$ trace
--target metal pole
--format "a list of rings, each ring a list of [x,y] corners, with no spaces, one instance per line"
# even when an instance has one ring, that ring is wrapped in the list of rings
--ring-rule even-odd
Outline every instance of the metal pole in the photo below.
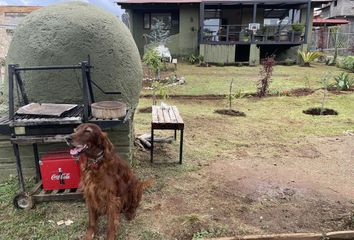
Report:
[[[15,71],[15,74],[18,86],[21,93],[22,98],[25,105],[29,104],[29,101],[26,93],[23,86],[23,82],[19,72],[17,71]]]
[[[86,71],[86,76],[88,84],[89,95],[90,103],[91,105],[94,101],[95,103],[94,96],[92,86],[91,76],[90,69],[91,68],[87,68]]]
[[[57,70],[74,69],[79,69],[82,67],[79,65],[66,65],[56,66],[52,65],[54,66],[44,66],[26,67],[20,67],[15,70],[22,71],[43,70]]]
[[[151,163],[153,163],[153,156],[154,142],[154,130],[152,125],[151,127],[151,153],[150,151],[151,159]]]
[[[33,145],[33,149],[35,161],[36,175],[36,180],[37,182],[41,180],[41,176],[39,163],[40,159],[39,160],[38,146],[35,142]]]
[[[14,92],[13,94],[14,86],[14,81],[13,77],[16,65],[11,64],[9,65],[8,66],[8,73],[9,87],[8,91],[9,103],[9,120],[11,120],[13,118],[14,114]]]
[[[180,140],[180,150],[179,163],[182,164],[183,154],[183,135],[184,129],[181,129]]]
[[[86,122],[88,121],[89,107],[89,101],[88,90],[88,86],[86,76],[86,66],[87,62],[82,62],[81,65],[82,78],[83,84],[83,95],[84,107],[84,111],[83,118],[84,122]]]
[[[256,19],[257,9],[257,3],[254,3],[253,6],[253,18],[252,19],[253,23],[256,23]]]
[[[307,44],[308,42],[308,34],[310,30],[309,27],[310,29],[310,20],[311,14],[310,16],[311,12],[311,0],[308,0],[307,5],[306,23],[305,32],[304,39],[304,43]]]
[[[16,160],[16,168],[18,176],[20,190],[21,192],[25,192],[25,185],[23,177],[21,162],[20,157],[19,148],[18,144],[13,143],[13,148]]]

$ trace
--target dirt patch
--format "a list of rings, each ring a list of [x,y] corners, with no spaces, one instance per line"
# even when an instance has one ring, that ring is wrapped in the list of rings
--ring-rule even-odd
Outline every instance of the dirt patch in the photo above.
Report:
[[[224,115],[235,116],[240,116],[244,117],[247,115],[243,112],[231,109],[218,109],[213,112]]]
[[[159,191],[151,193],[147,198],[149,211],[145,208],[141,214],[151,218],[151,213],[155,216],[153,225],[168,239],[177,239],[186,240],[198,236],[214,237],[251,234],[314,232],[348,230],[353,228],[354,196],[354,190],[351,183],[354,178],[354,173],[351,169],[354,163],[352,147],[354,143],[354,137],[348,136],[343,136],[332,138],[311,138],[280,144],[247,145],[236,147],[232,153],[220,153],[214,161],[206,161],[195,159],[198,168],[179,177],[169,177],[158,187]],[[278,157],[273,157],[262,153],[267,150],[277,152]],[[145,159],[147,153],[141,152],[140,159]],[[162,154],[168,156],[169,152],[156,152],[156,155]]]
[[[310,115],[338,115],[338,112],[332,109],[324,108],[325,109],[319,108],[309,108],[311,109],[304,110],[303,113]]]
[[[288,92],[290,96],[306,96],[311,95],[314,91],[313,89],[309,88],[295,88],[297,89],[293,89],[289,91]]]

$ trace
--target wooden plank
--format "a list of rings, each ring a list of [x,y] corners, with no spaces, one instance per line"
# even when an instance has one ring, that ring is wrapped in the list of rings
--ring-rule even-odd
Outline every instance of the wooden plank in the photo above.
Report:
[[[162,111],[162,109],[160,108],[157,109],[158,121],[160,123],[164,123],[164,117]]]
[[[176,106],[172,106],[172,108],[175,114],[176,118],[178,122],[179,123],[184,124],[182,117],[181,117],[179,112]]]
[[[157,106],[152,106],[152,122],[158,123],[157,108]]]
[[[63,193],[54,194],[56,195],[50,194],[45,195],[39,194],[37,194],[33,195],[33,199],[37,202],[53,201],[57,201],[76,200],[83,200],[82,195],[82,193],[78,191],[75,192]]]
[[[338,239],[336,240],[349,239],[347,240],[352,239],[350,240],[354,239],[354,231],[339,231],[335,232],[330,232],[325,235],[331,239]]]
[[[354,231],[337,231],[339,232],[319,233],[298,233],[280,234],[258,235],[239,236],[231,237],[213,238],[209,240],[321,240],[325,237],[329,239],[344,240],[353,240],[354,238]]]
[[[168,109],[164,109],[166,108],[162,109],[163,114],[164,118],[164,123],[171,123],[172,122],[170,118],[168,113]]]
[[[37,143],[50,143],[65,142],[65,137],[68,135],[55,135],[53,136],[20,136],[13,138],[11,138],[11,142],[20,144]]]
[[[177,119],[174,112],[172,108],[170,107],[168,110],[169,115],[172,123],[177,123]]]
[[[177,129],[175,130],[180,130],[184,129],[184,124],[182,123],[183,124],[177,123],[152,123],[152,128],[155,129],[168,129],[173,130]]]
[[[56,118],[50,119],[40,118],[22,119],[18,119],[9,123],[10,127],[21,126],[25,126],[44,125],[57,125],[76,124],[80,124],[83,122],[82,121],[81,117],[64,117],[66,118],[62,118],[58,119]]]
[[[57,194],[59,190],[53,190],[51,193],[51,195],[56,195]]]
[[[41,187],[42,185],[42,181],[40,181],[37,183],[36,184],[31,190],[30,195],[32,195],[36,193]]]

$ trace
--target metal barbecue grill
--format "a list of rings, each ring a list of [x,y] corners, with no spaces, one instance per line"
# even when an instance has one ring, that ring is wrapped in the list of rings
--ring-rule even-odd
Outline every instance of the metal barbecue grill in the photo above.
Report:
[[[56,190],[47,192],[42,189],[41,176],[39,168],[39,162],[38,143],[53,143],[64,142],[65,135],[72,133],[74,128],[80,124],[88,122],[97,124],[103,129],[113,127],[130,121],[131,109],[127,110],[126,115],[120,119],[100,119],[92,117],[91,112],[91,104],[95,102],[93,91],[93,86],[105,94],[120,94],[120,92],[106,92],[96,83],[91,78],[91,69],[93,68],[89,61],[84,61],[77,65],[49,66],[27,67],[21,67],[16,64],[8,65],[9,83],[9,110],[8,115],[0,117],[0,133],[10,135],[10,140],[13,146],[14,153],[16,160],[16,166],[19,182],[20,192],[14,197],[14,205],[19,208],[31,208],[35,202],[58,200],[68,200],[81,198],[81,193],[76,189]],[[70,70],[81,70],[82,90],[83,104],[76,104],[71,108],[65,111],[53,114],[50,111],[46,112],[46,109],[51,109],[58,110],[54,104],[48,106],[34,105],[30,105],[21,76],[21,72],[26,71],[47,71]],[[30,143],[33,147],[37,183],[33,189],[29,192],[26,191],[21,164],[19,145],[29,145]],[[18,97],[21,103],[19,110],[15,111],[15,86],[17,86]],[[58,107],[68,107],[59,104]],[[29,110],[29,114],[25,113]]]

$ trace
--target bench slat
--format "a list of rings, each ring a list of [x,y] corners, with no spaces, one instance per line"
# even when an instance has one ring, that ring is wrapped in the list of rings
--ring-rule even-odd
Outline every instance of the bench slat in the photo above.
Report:
[[[172,123],[177,123],[177,121],[176,117],[172,108],[170,107],[168,110],[169,115]]]
[[[164,117],[162,111],[163,110],[159,107],[157,110],[158,120],[159,123],[164,123]]]
[[[182,117],[180,115],[178,110],[176,106],[172,106],[172,108],[174,112],[178,123],[184,124],[182,123],[184,123]]]
[[[157,112],[158,107],[156,106],[152,106],[152,122],[157,123],[158,123],[158,119]]]
[[[164,123],[171,123],[172,122],[170,117],[168,113],[168,109],[162,109],[163,114],[164,118]]]

